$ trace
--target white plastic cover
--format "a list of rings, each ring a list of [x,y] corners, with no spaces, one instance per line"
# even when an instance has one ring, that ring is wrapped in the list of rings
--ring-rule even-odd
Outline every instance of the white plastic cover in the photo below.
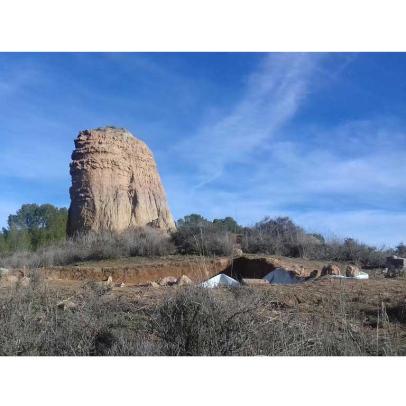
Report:
[[[236,280],[224,274],[218,274],[212,278],[202,283],[201,286],[207,288],[212,288],[220,286],[226,286],[235,287],[240,286],[240,283]]]
[[[303,281],[299,279],[292,273],[283,268],[277,268],[267,274],[263,279],[267,280],[270,284],[295,284],[303,282]]]
[[[364,280],[369,279],[369,275],[367,273],[360,271],[358,275],[354,277],[349,277],[341,275],[331,275],[329,276],[333,278],[344,279],[348,280],[346,279],[355,280],[353,279],[360,280]]]

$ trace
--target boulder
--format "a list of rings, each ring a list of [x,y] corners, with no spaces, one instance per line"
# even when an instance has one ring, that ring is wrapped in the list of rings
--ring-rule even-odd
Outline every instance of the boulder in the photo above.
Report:
[[[104,281],[105,286],[110,288],[111,286],[111,288],[114,287],[113,279],[112,276],[109,276],[107,280]]]
[[[289,271],[293,272],[299,277],[303,276],[305,273],[305,267],[304,269],[303,265],[294,265],[289,267]]]
[[[186,275],[182,275],[177,281],[177,285],[180,286],[189,285],[193,284],[192,280],[187,276]]]
[[[360,273],[360,269],[356,266],[352,265],[348,265],[346,268],[346,276],[349,277],[355,277],[359,275]]]
[[[72,179],[72,185],[70,189],[71,202],[67,230],[69,235],[91,231],[121,231],[131,227],[151,226],[166,231],[171,231],[176,229],[175,223],[169,209],[164,191],[153,155],[145,143],[134,137],[128,130],[112,127],[81,131],[75,141],[75,148],[70,166],[70,172]]]
[[[243,255],[243,252],[241,248],[238,248],[234,247],[232,251],[233,258],[234,257],[239,257]]]
[[[165,277],[159,281],[159,285],[162,286],[171,286],[176,284],[177,282],[177,278],[172,276],[167,276],[169,277]]]
[[[341,271],[339,267],[337,265],[331,264],[327,264],[329,265],[324,266],[321,272],[321,276],[332,275],[337,275],[337,276],[341,275]]]
[[[58,303],[57,306],[59,309],[66,310],[74,310],[78,307],[76,303],[71,301],[72,300],[67,299]]]

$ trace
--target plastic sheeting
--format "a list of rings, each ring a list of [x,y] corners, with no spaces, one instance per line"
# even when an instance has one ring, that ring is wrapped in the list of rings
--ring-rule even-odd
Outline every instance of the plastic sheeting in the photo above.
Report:
[[[207,288],[213,288],[221,286],[235,287],[240,286],[240,283],[236,280],[224,274],[219,274],[214,277],[202,283],[201,286]]]
[[[349,280],[364,280],[369,279],[369,275],[367,273],[360,271],[358,275],[354,277],[349,277],[341,275],[330,275],[330,277],[335,278]]]
[[[276,268],[265,276],[263,279],[267,280],[270,284],[296,284],[304,282],[304,280],[299,278],[292,272],[290,272],[283,268]]]

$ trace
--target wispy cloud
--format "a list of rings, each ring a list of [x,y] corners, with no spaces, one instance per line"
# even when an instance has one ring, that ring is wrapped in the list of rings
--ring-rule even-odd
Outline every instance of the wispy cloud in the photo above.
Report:
[[[309,80],[319,59],[308,54],[277,54],[266,57],[259,69],[248,78],[246,88],[242,98],[231,107],[226,115],[217,120],[205,123],[198,132],[175,147],[174,154],[180,154],[185,161],[193,163],[193,169],[197,171],[197,182],[194,186],[195,189],[208,184],[222,175],[227,165],[236,162],[249,160],[252,152],[261,147],[264,142],[268,140],[294,115],[308,91]]]
[[[295,129],[303,134],[299,139],[285,134],[284,139],[273,142],[269,147],[269,161],[256,166],[254,178],[259,185],[263,185],[263,190],[278,190],[282,201],[293,203],[312,201],[317,205],[317,198],[328,197],[333,201],[339,196],[346,199],[350,205],[360,201],[364,204],[392,204],[386,200],[396,196],[394,203],[398,202],[406,187],[403,164],[404,149],[406,145],[406,132],[394,123],[377,119],[366,122],[347,122],[337,127],[332,127],[310,131],[305,128]],[[275,176],[269,177],[271,170]]]

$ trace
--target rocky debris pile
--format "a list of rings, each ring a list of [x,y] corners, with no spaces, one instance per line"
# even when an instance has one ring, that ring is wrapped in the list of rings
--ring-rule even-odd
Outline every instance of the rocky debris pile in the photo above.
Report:
[[[134,137],[128,130],[109,127],[81,131],[75,141],[75,148],[70,166],[72,185],[70,189],[71,203],[69,211],[68,230],[69,235],[91,231],[121,231],[131,227],[142,227],[148,225],[166,231],[174,230],[176,226],[168,206],[165,194],[153,155],[145,143]]]
[[[176,285],[177,281],[177,278],[172,276],[168,276],[163,278],[159,281],[159,285],[162,286],[171,286]]]
[[[328,264],[322,268],[321,275],[322,276],[332,275],[339,276],[341,275],[341,271],[339,267],[336,265],[332,264]]]
[[[180,276],[182,277],[177,278],[173,276],[168,276],[161,279],[157,282],[154,281],[149,283],[148,286],[156,288],[162,286],[166,287],[167,286],[176,286],[174,285],[181,286],[189,285],[193,284],[193,282],[188,276],[184,275]]]

